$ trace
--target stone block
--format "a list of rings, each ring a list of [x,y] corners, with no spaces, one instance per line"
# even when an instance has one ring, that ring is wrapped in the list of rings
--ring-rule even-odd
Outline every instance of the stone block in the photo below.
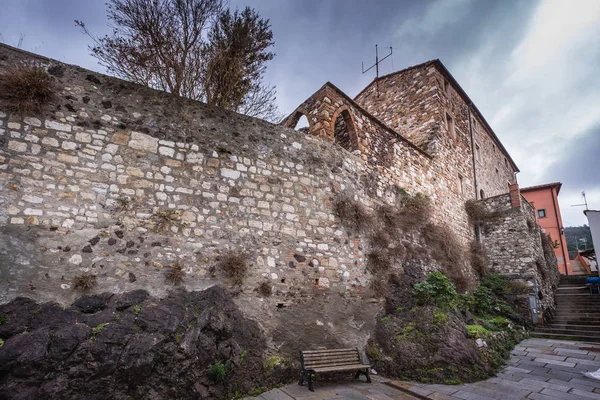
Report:
[[[143,133],[132,131],[130,140],[128,145],[132,148],[138,150],[152,153],[156,153],[158,148],[158,139]]]

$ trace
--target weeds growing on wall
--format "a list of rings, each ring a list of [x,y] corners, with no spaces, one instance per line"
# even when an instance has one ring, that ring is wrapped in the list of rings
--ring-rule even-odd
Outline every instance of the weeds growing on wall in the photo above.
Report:
[[[362,232],[372,229],[374,224],[374,219],[365,206],[356,201],[349,195],[342,194],[335,199],[333,205],[333,212],[341,221],[343,226],[347,229],[355,233]]]
[[[154,224],[154,230],[157,232],[163,232],[169,229],[173,226],[179,223],[181,219],[181,213],[177,210],[173,210],[167,209],[165,210],[158,210],[153,213],[152,217]]]
[[[485,250],[481,243],[475,240],[470,243],[469,252],[471,264],[473,268],[477,273],[479,277],[486,275],[488,271],[487,258]]]
[[[266,281],[264,281],[259,284],[256,290],[261,296],[266,297],[270,297],[272,294],[272,287],[270,283]]]
[[[240,253],[231,251],[219,257],[217,264],[218,268],[224,272],[227,277],[231,279],[234,285],[241,285],[246,277],[248,271],[247,256],[245,253]]]
[[[56,96],[57,89],[54,79],[46,72],[40,68],[29,67],[22,65],[7,67],[0,71],[0,97],[6,101],[6,105],[11,111],[25,113],[39,112],[52,101]]]
[[[183,266],[177,259],[169,268],[165,275],[166,282],[172,285],[178,285],[182,283],[184,279],[184,275]]]
[[[86,273],[76,276],[73,280],[73,287],[78,290],[85,291],[89,290],[97,286],[96,276],[90,273]]]
[[[489,215],[489,213],[484,206],[481,201],[470,199],[465,202],[465,210],[468,216],[470,224],[477,224],[483,222]]]

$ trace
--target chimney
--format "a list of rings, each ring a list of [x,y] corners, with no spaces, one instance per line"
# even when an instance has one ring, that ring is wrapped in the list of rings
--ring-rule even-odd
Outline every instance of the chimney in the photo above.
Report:
[[[522,204],[521,202],[521,198],[519,186],[516,182],[515,184],[511,184],[509,185],[509,189],[511,204],[513,208],[519,207],[520,208]]]

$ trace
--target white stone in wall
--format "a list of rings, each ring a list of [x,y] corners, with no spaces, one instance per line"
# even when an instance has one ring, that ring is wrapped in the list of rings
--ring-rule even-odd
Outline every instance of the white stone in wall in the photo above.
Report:
[[[138,132],[132,131],[130,140],[128,145],[132,148],[138,150],[149,152],[156,153],[158,148],[158,139],[142,133]]]
[[[71,132],[71,125],[67,124],[60,123],[56,121],[46,120],[45,122],[45,126],[47,129],[51,129],[59,131],[67,132]]]
[[[48,137],[44,137],[42,140],[42,144],[54,147],[59,147],[59,141],[54,138]]]
[[[87,143],[91,143],[91,136],[89,133],[81,132],[77,132],[75,136],[75,139],[80,142]]]
[[[39,204],[43,202],[43,198],[41,197],[30,195],[25,195],[21,198],[25,201],[30,203]]]
[[[66,150],[74,150],[78,148],[78,145],[74,142],[67,141],[63,141],[61,148],[65,149]]]
[[[24,211],[25,216],[26,215],[35,216],[41,216],[43,215],[43,211],[39,209],[26,208]]]
[[[78,254],[74,254],[74,255],[70,257],[69,262],[70,263],[76,265],[78,265],[82,263],[82,256]]]
[[[18,130],[22,127],[21,126],[19,123],[13,122],[8,122],[7,126],[9,129],[13,129]]]
[[[223,177],[233,179],[237,179],[240,177],[241,173],[238,171],[233,170],[228,168],[221,168],[220,172]]]
[[[175,155],[175,151],[173,148],[161,146],[158,150],[159,152],[159,154],[169,157],[173,157]]]
[[[27,149],[27,144],[22,142],[14,141],[9,141],[8,145],[8,149],[13,151],[20,152],[25,152]]]

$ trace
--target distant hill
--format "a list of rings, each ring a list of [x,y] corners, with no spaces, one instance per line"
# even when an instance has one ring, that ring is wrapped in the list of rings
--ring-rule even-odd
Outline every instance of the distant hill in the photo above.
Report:
[[[565,227],[564,232],[566,237],[569,255],[570,259],[573,259],[576,255],[578,250],[585,250],[593,248],[592,239],[590,229],[586,224],[582,226],[572,227]]]

